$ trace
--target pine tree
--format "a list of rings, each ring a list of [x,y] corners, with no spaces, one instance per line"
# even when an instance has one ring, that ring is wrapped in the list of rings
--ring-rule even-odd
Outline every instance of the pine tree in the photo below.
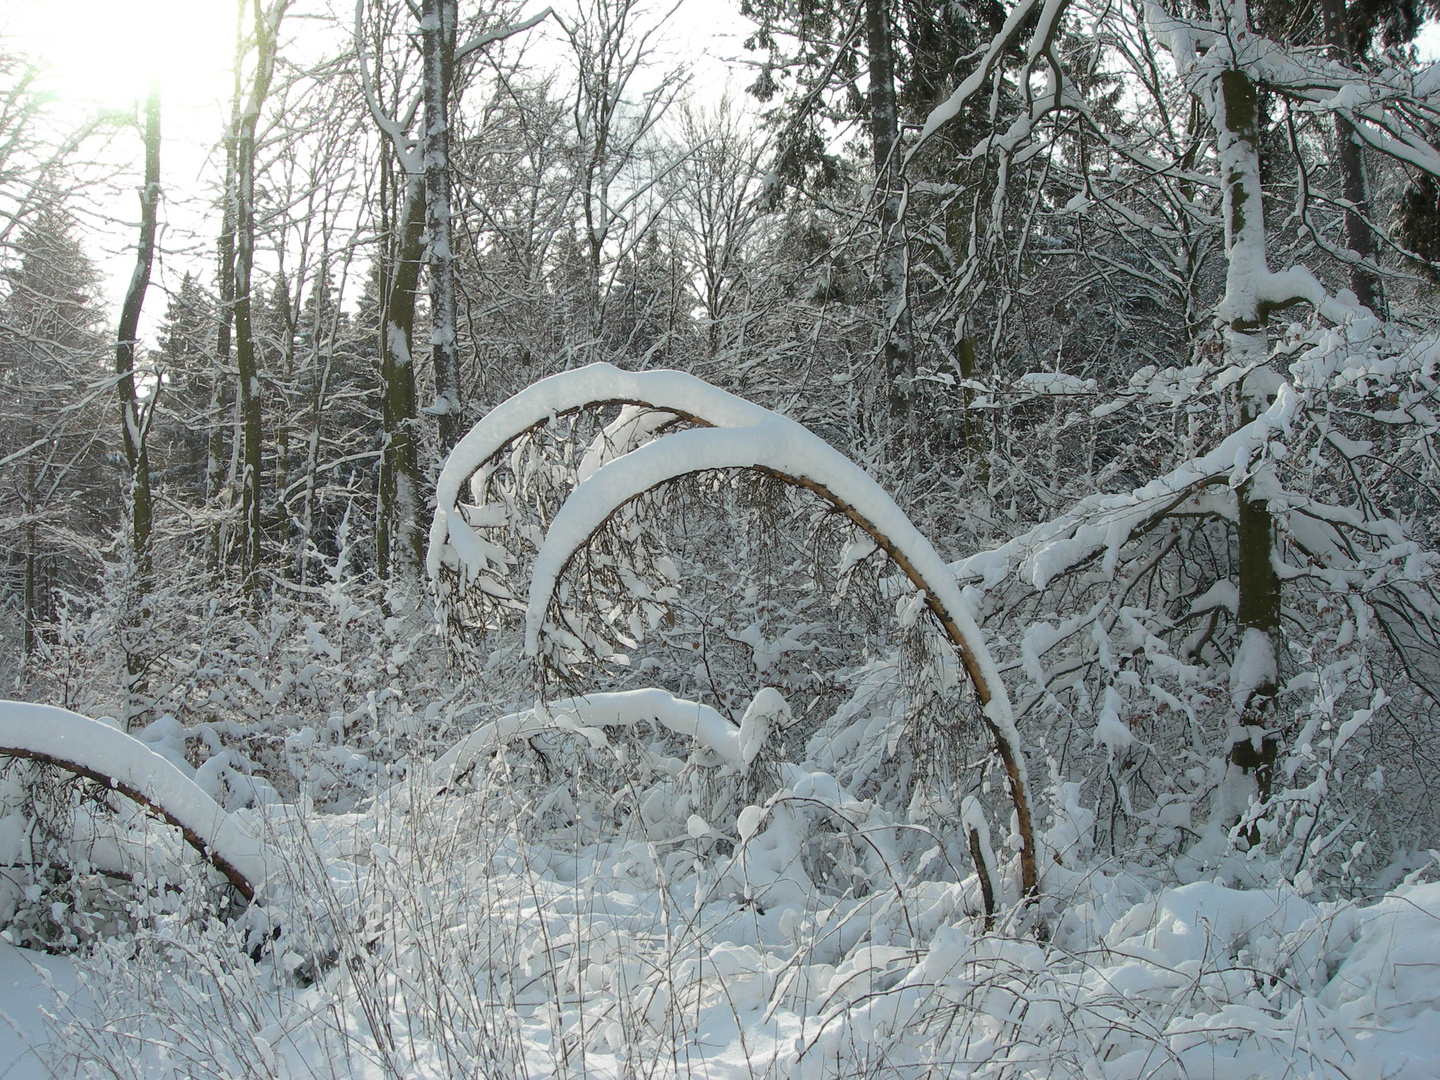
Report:
[[[171,297],[158,336],[159,349],[157,359],[163,386],[160,402],[160,416],[152,436],[154,466],[159,476],[171,485],[172,494],[183,493],[196,503],[204,503],[205,477],[210,434],[220,419],[210,413],[217,377],[213,361],[216,317],[215,304],[189,271]]]
[[[0,466],[0,542],[4,552],[3,603],[19,603],[23,657],[28,663],[36,654],[41,626],[53,616],[57,589],[94,580],[94,546],[116,522],[119,508],[117,474],[107,466],[103,434],[112,430],[99,411],[108,400],[90,393],[90,386],[102,378],[108,351],[102,328],[95,271],[74,236],[72,220],[61,210],[52,208],[37,213],[25,223],[14,245],[16,260],[2,274],[6,292],[0,302],[0,456],[6,463]]]

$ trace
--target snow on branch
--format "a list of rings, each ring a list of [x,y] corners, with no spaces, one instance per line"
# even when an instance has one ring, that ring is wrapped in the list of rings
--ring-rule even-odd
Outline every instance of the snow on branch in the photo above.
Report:
[[[771,413],[762,424],[731,430],[698,429],[670,434],[607,464],[577,487],[551,524],[532,574],[527,615],[526,648],[533,655],[539,651],[545,613],[559,578],[568,562],[615,510],[641,494],[671,480],[710,469],[757,468],[818,493],[843,510],[890,554],[927,598],[928,603],[962,651],[989,717],[1003,727],[1010,723],[1009,702],[979,632],[940,557],[883,489],[857,466],[799,424]]]
[[[57,707],[14,701],[0,701],[0,755],[39,761],[91,779],[133,800],[157,817],[180,829],[186,842],[222,873],[247,900],[254,900],[267,877],[267,867],[258,842],[179,768],[137,739],[105,723]]]
[[[1253,421],[1230,434],[1210,452],[1184,463],[1172,472],[1128,493],[1092,495],[1078,503],[1072,510],[991,551],[982,552],[951,565],[951,572],[959,581],[978,580],[987,590],[1014,574],[1041,591],[1057,578],[1104,552],[1104,572],[1112,574],[1123,546],[1140,531],[1197,497],[1200,490],[1223,481],[1232,491],[1250,475],[1251,466],[1263,456],[1272,435],[1287,430],[1301,403],[1301,396],[1287,384],[1281,387],[1273,404]],[[1205,509],[1218,508],[1211,502]]]
[[[537,657],[551,628],[545,620],[564,569],[613,515],[639,496],[671,481],[709,470],[753,469],[821,496],[863,530],[904,571],[959,652],[983,709],[983,716],[1009,780],[1025,895],[1035,896],[1039,885],[1025,765],[1008,695],[986,645],[955,582],[939,555],[887,493],[857,465],[798,423],[676,371],[625,372],[603,363],[543,379],[495,408],[453,450],[441,473],[427,559],[429,574],[443,594],[442,569],[457,572],[461,588],[488,569],[489,561],[458,500],[463,483],[486,469],[509,442],[566,411],[617,404],[641,407],[710,427],[665,434],[602,465],[575,487],[551,522],[533,568],[526,613],[526,652]]]
[[[483,757],[507,743],[550,731],[567,730],[593,740],[601,727],[629,727],[649,720],[696,741],[722,763],[742,773],[747,766],[742,735],[747,734],[709,705],[678,698],[656,687],[612,693],[595,693],[539,704],[532,708],[507,715],[477,728],[432,764],[429,773],[433,785],[446,787]],[[764,694],[766,702],[779,695],[775,690],[763,690],[755,697],[758,703]]]
[[[1027,67],[1033,67],[1038,60],[1046,56],[1068,5],[1068,0],[1022,0],[1010,12],[1004,24],[991,40],[980,62],[947,100],[930,112],[918,137],[906,155],[907,161],[930,136],[960,115],[969,101],[974,98],[992,77],[1007,51],[1020,37],[1038,9],[1039,15],[1025,49]],[[995,100],[992,96],[992,114]]]

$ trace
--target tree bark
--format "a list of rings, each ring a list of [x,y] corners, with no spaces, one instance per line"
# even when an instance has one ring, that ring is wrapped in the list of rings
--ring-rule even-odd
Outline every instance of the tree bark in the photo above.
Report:
[[[895,418],[909,414],[915,372],[910,317],[907,301],[907,260],[903,228],[899,168],[899,128],[891,28],[887,0],[865,0],[865,24],[869,65],[869,118],[875,174],[875,196],[879,211],[878,282],[883,323],[882,348],[890,407]]]
[[[144,691],[147,663],[143,646],[149,614],[147,599],[154,585],[151,540],[153,511],[147,438],[150,413],[154,406],[143,407],[138,399],[134,370],[138,323],[152,271],[160,184],[160,92],[158,80],[152,82],[147,96],[144,132],[145,162],[143,186],[140,193],[141,215],[135,267],[123,302],[117,334],[115,370],[122,438],[129,480],[125,501],[128,512],[135,578],[132,591],[126,596],[121,645],[126,659],[126,703],[125,728],[128,732],[133,699]],[[160,387],[156,384],[153,393],[158,395]]]
[[[457,19],[456,0],[423,0],[421,28],[424,63],[425,262],[427,267],[431,313],[431,352],[435,386],[435,400],[429,411],[436,414],[441,456],[447,455],[459,439],[462,410],[460,378],[456,345],[456,304],[451,223],[451,175],[449,155],[449,110]]]
[[[1373,262],[1375,254],[1374,237],[1365,219],[1370,212],[1363,156],[1352,123],[1337,112],[1334,116],[1334,132],[1343,198],[1347,204],[1345,215],[1346,244],[1360,259]],[[1343,62],[1354,63],[1353,50],[1348,29],[1345,0],[1322,0],[1322,23],[1326,42]],[[1357,262],[1349,267],[1350,286],[1361,304],[1381,315],[1384,302],[1379,278],[1363,264]]]
[[[1231,367],[1250,370],[1241,387],[1241,422],[1257,417],[1277,378],[1268,366],[1267,308],[1260,295],[1261,280],[1267,273],[1259,148],[1258,92],[1250,76],[1237,67],[1224,71],[1210,101],[1221,171],[1227,262],[1226,292],[1221,307],[1226,358]],[[1260,801],[1267,800],[1279,742],[1271,726],[1278,683],[1281,588],[1272,557],[1274,522],[1264,496],[1264,475],[1269,466],[1261,462],[1238,490],[1237,613],[1238,641],[1230,688],[1240,718],[1228,752],[1231,764],[1254,779]],[[1260,839],[1252,828],[1251,843]]]
[[[423,187],[418,176],[407,178],[405,201],[380,321],[381,390],[383,438],[377,523],[377,560],[381,576],[418,580],[423,562],[423,537],[418,525],[420,483],[415,382],[411,351],[418,281],[424,250],[425,199]]]
[[[237,72],[237,84],[226,141],[226,169],[221,232],[217,240],[219,306],[214,371],[215,375],[211,390],[210,413],[211,428],[207,442],[206,485],[206,504],[220,510],[225,486],[226,464],[225,429],[232,395],[228,393],[235,295],[236,191],[237,171],[235,134],[239,124],[240,98]],[[219,516],[209,531],[207,557],[210,571],[218,579],[225,557],[224,529]]]
[[[234,290],[235,347],[243,445],[241,458],[243,583],[247,596],[256,596],[262,559],[262,389],[258,370],[252,318],[252,278],[255,238],[255,206],[256,132],[261,111],[273,75],[278,27],[286,0],[279,0],[268,14],[255,0],[253,25],[256,60],[249,93],[236,133],[236,238]]]
[[[23,634],[23,660],[28,674],[33,664],[37,647],[37,625],[39,617],[38,561],[36,517],[38,506],[34,459],[33,455],[26,454],[26,485],[24,493],[25,527],[24,623]],[[32,405],[29,429],[29,441],[32,445],[37,441],[38,427]]]
[[[147,442],[148,417],[137,396],[134,369],[138,324],[153,265],[160,178],[160,94],[158,82],[152,82],[147,97],[144,134],[145,160],[144,183],[140,194],[141,218],[134,270],[123,302],[117,336],[116,369],[122,439],[130,480],[127,502],[130,511],[131,543],[136,565],[138,591],[141,598],[151,590],[152,562],[151,547],[152,505]]]

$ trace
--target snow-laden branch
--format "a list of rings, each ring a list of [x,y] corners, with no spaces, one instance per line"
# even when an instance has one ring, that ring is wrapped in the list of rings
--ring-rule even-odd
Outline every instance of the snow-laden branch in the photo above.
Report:
[[[94,780],[136,802],[156,816],[180,829],[187,843],[218,869],[247,900],[254,900],[268,873],[259,843],[189,777],[142,742],[110,725],[60,708],[23,702],[0,701],[0,755],[41,761]]]
[[[846,512],[901,565],[961,649],[989,716],[1002,727],[1010,723],[1009,702],[982,638],[941,558],[884,490],[861,469],[801,425],[771,413],[762,423],[740,429],[684,431],[667,435],[603,466],[575,489],[553,520],[535,563],[528,597],[526,649],[537,654],[546,611],[563,568],[617,507],[666,482],[708,469],[757,468],[815,492]]]
[[[565,567],[618,508],[648,491],[678,478],[713,469],[754,469],[818,494],[843,512],[875,541],[911,580],[958,650],[984,710],[983,715],[1009,778],[1020,842],[1023,885],[1027,896],[1038,889],[1025,764],[1006,688],[955,582],[936,551],[882,488],[856,465],[799,424],[773,413],[760,424],[736,429],[699,429],[669,434],[607,464],[577,487],[554,518],[534,564],[527,607],[526,650],[531,655],[539,655],[546,615]]]
[[[620,404],[648,408],[713,428],[670,433],[606,463],[576,487],[557,514],[536,557],[528,598],[526,650],[539,655],[546,615],[565,567],[614,513],[639,495],[681,477],[713,469],[754,469],[817,494],[841,511],[873,540],[909,578],[960,653],[1010,783],[1025,895],[1036,895],[1038,882],[1025,763],[1004,684],[955,582],[939,555],[887,493],[859,467],[798,423],[678,372],[627,372],[598,363],[540,381],[493,409],[455,448],[441,472],[427,562],[431,578],[439,584],[444,567],[456,572],[463,584],[481,575],[490,561],[458,502],[462,484],[489,466],[508,443],[559,414],[581,408]]]
[[[436,488],[436,511],[430,534],[427,564],[432,581],[437,578],[445,556],[478,547],[478,539],[458,506],[461,487],[515,437],[566,412],[612,404],[626,404],[661,410],[708,426],[727,428],[752,426],[775,414],[684,373],[669,371],[627,372],[608,364],[598,363],[538,381],[494,408],[458,443],[445,462]],[[474,569],[462,558],[467,574]]]
[[[906,154],[907,162],[924,142],[940,128],[960,116],[965,107],[992,78],[1006,51],[1018,40],[1030,18],[1039,10],[1039,17],[1025,48],[1027,68],[1048,53],[1062,17],[1068,7],[1068,0],[1022,0],[1011,11],[1004,24],[991,40],[981,61],[946,101],[930,112],[915,143]]]
[[[535,26],[553,14],[552,8],[546,7],[543,11],[521,22],[487,30],[454,49],[453,62],[458,63],[473,53],[496,42],[518,34]]]
[[[779,692],[766,687],[757,693],[738,727],[709,705],[678,698],[661,689],[649,688],[621,692],[589,694],[536,705],[532,708],[507,715],[477,728],[433,763],[427,775],[436,788],[445,788],[482,758],[510,742],[553,731],[569,731],[593,741],[598,730],[604,727],[631,727],[643,722],[654,722],[678,734],[693,739],[722,765],[742,773],[748,769],[776,718],[788,718],[788,707]]]
[[[421,177],[424,172],[418,142],[409,132],[424,96],[414,96],[403,118],[393,117],[385,111],[378,99],[364,45],[363,22],[365,0],[356,0],[353,33],[357,60],[360,72],[362,92],[372,118],[390,142],[395,155],[409,177]]]
[[[1253,464],[1263,456],[1272,434],[1286,432],[1301,403],[1301,396],[1286,383],[1266,411],[1225,438],[1210,452],[1184,463],[1172,472],[1128,493],[1093,495],[1079,502],[1072,510],[991,551],[982,552],[951,565],[952,574],[961,581],[977,581],[987,589],[1014,575],[1038,590],[1044,590],[1053,580],[1103,552],[1105,573],[1112,573],[1124,544],[1163,515],[1175,512],[1202,489],[1224,481],[1232,491],[1250,475]]]

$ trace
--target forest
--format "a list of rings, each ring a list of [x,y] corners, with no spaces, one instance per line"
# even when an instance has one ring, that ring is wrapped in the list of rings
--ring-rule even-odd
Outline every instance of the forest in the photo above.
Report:
[[[181,205],[162,83],[128,109],[75,109],[56,96],[23,37],[0,37],[0,687],[0,1017],[0,1062],[17,1076],[152,1077],[1078,1078],[1433,1077],[1440,1064],[1440,69],[1416,45],[1437,0],[740,0],[726,92],[699,60],[714,13],[628,1],[238,0],[223,119],[209,135],[202,196]],[[99,254],[120,247],[128,275],[117,307]]]

